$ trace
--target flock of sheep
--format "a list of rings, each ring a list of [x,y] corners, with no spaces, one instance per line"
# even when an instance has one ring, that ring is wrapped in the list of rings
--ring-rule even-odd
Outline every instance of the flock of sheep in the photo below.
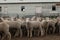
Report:
[[[26,30],[27,31],[27,37],[32,37],[33,36],[33,32],[32,31],[34,31],[34,35],[36,35],[36,33],[37,33],[37,36],[43,36],[48,34],[56,34],[57,33],[57,34],[60,34],[60,17],[57,17],[57,18],[49,18],[49,17],[43,18],[43,17],[36,17],[36,16],[33,16],[32,18],[3,18],[3,17],[0,17],[0,38],[1,38],[1,40],[3,40],[6,36],[8,40],[11,40],[13,34],[13,37],[16,37],[16,36],[22,37],[23,36],[23,30]],[[13,30],[14,30],[14,31]],[[13,31],[13,32],[12,32]],[[36,31],[37,31],[37,32]]]

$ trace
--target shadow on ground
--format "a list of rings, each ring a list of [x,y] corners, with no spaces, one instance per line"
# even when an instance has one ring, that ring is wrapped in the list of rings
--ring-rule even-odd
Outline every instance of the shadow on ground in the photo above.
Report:
[[[40,37],[35,37],[29,38],[25,37],[21,38],[12,38],[12,40],[60,40],[60,35],[46,35],[48,36]]]

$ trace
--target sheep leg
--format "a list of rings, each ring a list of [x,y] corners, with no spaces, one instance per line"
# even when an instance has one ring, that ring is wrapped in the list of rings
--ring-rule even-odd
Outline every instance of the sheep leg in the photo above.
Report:
[[[33,33],[34,37],[36,35],[35,31],[37,30],[33,30],[34,34]]]
[[[18,36],[19,32],[18,28],[14,36],[14,37]]]
[[[20,28],[20,37],[22,37],[22,30]]]
[[[29,37],[29,30],[27,30],[27,34],[28,32],[27,37]]]
[[[41,32],[41,36],[45,35],[44,34],[44,32],[41,26],[40,28]]]
[[[1,35],[0,38],[1,40]]]
[[[47,36],[48,27],[44,30],[46,30],[46,34]]]
[[[34,33],[35,36],[36,34],[37,31],[37,36],[39,37],[40,30],[35,30]]]
[[[6,40],[11,40],[11,36],[10,32],[6,32],[4,36],[3,36],[1,40],[2,40],[7,36],[8,39]]]
[[[38,35],[36,36],[39,36],[40,31],[38,29]]]
[[[60,33],[60,25],[59,27],[59,35]]]
[[[32,36],[32,30],[30,30],[30,39]]]
[[[7,37],[8,39],[6,40],[11,40],[11,36],[10,32],[7,33]]]
[[[53,35],[55,31],[55,26],[53,24]]]
[[[1,40],[2,40],[6,37],[6,33],[4,36],[2,36]]]

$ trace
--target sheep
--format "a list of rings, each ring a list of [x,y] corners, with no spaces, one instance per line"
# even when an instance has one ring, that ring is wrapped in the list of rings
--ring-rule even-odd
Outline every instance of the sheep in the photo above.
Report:
[[[60,34],[60,21],[56,24],[58,25],[58,29],[59,33],[57,34]]]
[[[22,33],[29,30],[26,29],[28,29],[27,26],[27,20],[28,18],[25,19],[21,18],[16,20],[19,22],[21,22],[21,31],[22,29],[21,35],[22,37]],[[28,37],[28,36],[27,35],[27,37]]]
[[[42,18],[38,17],[34,17],[36,16],[32,17],[33,20],[30,20],[30,18],[27,18],[26,21],[28,30],[29,28],[28,33],[28,37],[29,35],[29,30],[30,32],[30,37],[32,37],[32,32],[33,28],[39,28],[41,30],[39,31],[38,32],[42,31],[41,32],[41,36],[45,35],[44,34],[44,30],[42,28],[41,24]],[[39,33],[38,34],[39,37]]]
[[[13,21],[8,22],[6,23],[9,24],[10,28],[14,28],[17,29],[17,30],[14,36],[17,36],[20,31],[21,34],[21,22]],[[20,36],[21,38],[21,35]]]
[[[53,28],[52,32],[54,35],[55,29],[55,24],[56,22],[52,20],[51,20],[49,21],[48,22],[48,27],[49,27]]]
[[[49,23],[45,20],[42,20],[41,23],[42,28],[43,28],[45,33],[43,34],[47,34],[48,24]]]
[[[44,18],[38,17],[37,16],[36,21],[40,21],[40,23],[43,19]]]
[[[60,34],[60,18],[58,18],[60,17],[56,18],[56,23],[55,27],[56,27],[55,33],[56,33]]]
[[[2,18],[1,19],[9,25],[9,28],[13,28],[16,29],[16,33],[15,33],[14,37],[18,36],[19,32],[21,32],[20,27],[21,27],[21,22],[17,21],[8,21],[7,19],[7,21]],[[21,34],[22,34],[23,33],[21,33]]]
[[[13,21],[9,22],[11,23],[12,26],[12,23],[11,22],[13,22],[13,24],[15,24],[14,22],[17,22],[15,23],[17,24],[20,24],[20,37],[22,37],[22,32],[23,34],[22,30],[22,26],[25,26],[26,25],[26,22],[24,18],[18,18],[20,19],[16,19]],[[17,28],[18,28],[18,27],[17,26]],[[27,27],[25,27],[25,28],[26,28]]]
[[[31,21],[36,20],[36,16],[33,16],[31,19]]]
[[[41,26],[39,21],[28,21],[27,24],[28,30],[29,28],[28,33],[28,37],[29,35],[29,30],[30,32],[30,37],[32,37],[32,32],[33,28],[39,28],[39,31],[38,32],[42,31],[41,32],[41,36],[45,35],[43,34],[43,30]],[[38,35],[39,37],[39,32]]]
[[[45,32],[46,36],[47,35],[47,31],[49,31],[48,28],[50,28],[48,27],[53,28],[53,34],[55,31],[55,24],[56,22],[48,18],[49,19],[44,20],[43,19],[41,23],[43,28],[44,28]]]
[[[23,28],[25,29],[23,30],[27,29],[26,23],[26,19],[24,18],[20,18],[15,21],[18,21],[20,24],[21,22],[21,28],[20,26],[21,30],[20,28],[21,32],[20,31],[21,35],[22,38]]]
[[[0,32],[4,32],[4,34],[6,35],[2,36],[1,40],[3,40],[7,35],[8,39],[9,40],[11,40],[11,35],[9,31],[9,25],[4,22],[1,22],[0,25]]]

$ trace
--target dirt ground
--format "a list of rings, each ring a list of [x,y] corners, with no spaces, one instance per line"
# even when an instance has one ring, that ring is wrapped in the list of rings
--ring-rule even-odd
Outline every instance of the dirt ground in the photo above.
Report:
[[[25,37],[21,38],[14,38],[11,40],[60,40],[60,35],[46,35],[48,36],[40,37],[35,37],[29,38]]]

